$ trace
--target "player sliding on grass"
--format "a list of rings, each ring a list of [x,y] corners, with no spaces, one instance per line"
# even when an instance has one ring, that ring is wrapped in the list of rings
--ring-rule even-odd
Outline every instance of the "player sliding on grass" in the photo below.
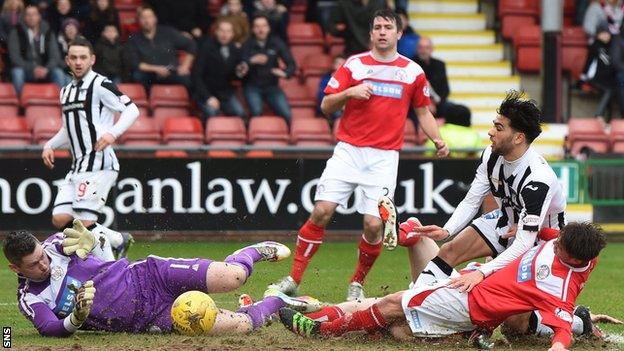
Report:
[[[583,223],[570,223],[561,230],[558,237],[533,248],[501,270],[494,273],[468,292],[448,286],[450,280],[444,280],[431,285],[419,285],[412,289],[388,295],[368,307],[339,317],[335,314],[325,322],[320,322],[288,308],[280,309],[280,318],[287,328],[296,333],[306,336],[336,336],[355,331],[375,332],[391,329],[395,337],[403,337],[409,334],[419,337],[441,337],[481,329],[492,331],[508,317],[535,310],[539,311],[543,323],[554,330],[550,351],[565,350],[571,343],[572,319],[575,301],[596,264],[596,258],[606,244],[605,236],[601,229],[591,224]]]
[[[282,260],[290,255],[290,250],[280,243],[264,242],[238,250],[221,262],[201,258],[191,259],[162,258],[154,256],[129,264],[127,259],[106,262],[90,253],[98,242],[93,234],[85,228],[79,220],[74,220],[73,228],[64,229],[65,238],[61,233],[50,236],[42,244],[28,231],[10,232],[3,244],[3,250],[11,269],[18,274],[18,307],[43,336],[67,336],[79,329],[121,332],[171,331],[172,325],[170,311],[174,300],[182,293],[192,290],[198,290],[210,293],[220,293],[234,290],[244,284],[250,275],[256,262]],[[216,321],[209,334],[249,332],[265,324],[269,317],[285,305],[303,309],[307,304],[299,299],[290,298],[273,290],[260,302],[240,309],[236,312],[219,310]]]

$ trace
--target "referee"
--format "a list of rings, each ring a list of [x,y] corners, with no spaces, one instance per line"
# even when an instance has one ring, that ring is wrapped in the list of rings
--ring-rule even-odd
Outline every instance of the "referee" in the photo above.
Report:
[[[54,166],[54,149],[68,144],[73,158],[71,167],[59,189],[52,214],[52,223],[59,230],[72,226],[73,219],[80,219],[86,227],[93,232],[103,234],[109,241],[102,244],[109,247],[119,255],[124,255],[132,240],[130,235],[117,232],[96,223],[110,190],[118,176],[119,164],[112,147],[114,141],[131,126],[139,115],[139,110],[129,97],[122,94],[109,79],[93,71],[92,67],[96,59],[91,43],[83,37],[79,37],[70,43],[65,60],[73,76],[72,82],[61,89],[60,96],[63,124],[59,132],[45,144],[42,154],[44,164],[51,170]],[[118,122],[114,124],[114,115],[118,111],[121,115]],[[109,252],[111,261],[114,257],[111,250],[103,250]]]

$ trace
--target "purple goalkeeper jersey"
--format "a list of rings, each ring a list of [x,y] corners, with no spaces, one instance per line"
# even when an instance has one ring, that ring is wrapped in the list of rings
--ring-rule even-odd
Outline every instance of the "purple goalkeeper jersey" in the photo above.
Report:
[[[200,259],[163,259],[156,256],[129,264],[125,258],[117,261],[106,262],[90,253],[84,261],[75,255],[64,255],[61,244],[64,236],[60,233],[51,236],[42,243],[44,251],[50,259],[50,276],[46,281],[37,282],[20,276],[17,296],[19,309],[34,325],[41,334],[47,336],[66,336],[77,330],[68,319],[74,307],[75,289],[88,280],[93,280],[96,292],[90,314],[80,329],[120,332],[139,332],[148,331],[153,325],[163,331],[170,331],[171,325],[169,309],[173,301],[180,293],[190,290],[206,290],[206,270],[211,261]]]

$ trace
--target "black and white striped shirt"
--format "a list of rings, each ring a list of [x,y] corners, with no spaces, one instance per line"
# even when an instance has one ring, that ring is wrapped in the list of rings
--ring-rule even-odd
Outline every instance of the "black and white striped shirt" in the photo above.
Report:
[[[514,243],[507,251],[515,247],[506,255],[502,254],[494,260],[505,261],[517,254],[521,254],[533,245],[539,229],[544,227],[553,228],[561,228],[565,223],[565,217],[566,197],[556,175],[545,159],[535,151],[533,147],[529,147],[522,157],[512,162],[506,161],[503,156],[492,152],[491,145],[483,151],[480,163],[468,194],[457,207],[453,214],[444,227],[452,235],[456,234],[466,226],[478,211],[485,197],[491,192],[503,214],[497,224],[497,228],[518,225]],[[486,268],[481,270],[489,274],[489,267],[495,266],[497,271],[503,264],[488,264]],[[516,244],[517,240],[522,243]]]
[[[106,133],[110,133],[117,139],[135,121],[139,114],[138,109],[128,96],[122,94],[109,79],[90,70],[80,81],[73,81],[61,89],[60,96],[63,124],[61,130],[44,147],[49,148],[55,148],[68,143],[73,159],[70,172],[77,173],[105,170],[119,171],[119,163],[111,146],[101,151],[96,151],[95,146],[99,138]],[[114,112],[122,112],[119,121],[114,124]]]

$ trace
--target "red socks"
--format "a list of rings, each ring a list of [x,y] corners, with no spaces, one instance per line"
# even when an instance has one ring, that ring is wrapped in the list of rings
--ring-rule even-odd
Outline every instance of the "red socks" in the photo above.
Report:
[[[297,284],[300,284],[301,280],[310,260],[317,251],[322,242],[325,232],[324,228],[316,225],[309,220],[307,220],[305,224],[300,228],[296,246],[294,261],[291,273],[290,275]]]
[[[333,321],[345,315],[344,311],[340,307],[336,306],[325,306],[318,311],[306,314],[306,316],[316,321],[323,322]]]
[[[341,317],[333,321],[322,323],[320,327],[321,335],[326,336],[339,336],[345,333],[355,331],[365,331],[369,333],[385,329],[388,325],[388,324],[380,312],[376,304],[363,311],[357,311],[352,314]]]
[[[374,263],[379,256],[381,252],[382,246],[382,239],[378,243],[372,244],[367,242],[363,235],[359,243],[359,256],[357,265],[356,269],[351,279],[351,282],[356,282],[360,284],[363,284],[365,278],[369,272]]]

